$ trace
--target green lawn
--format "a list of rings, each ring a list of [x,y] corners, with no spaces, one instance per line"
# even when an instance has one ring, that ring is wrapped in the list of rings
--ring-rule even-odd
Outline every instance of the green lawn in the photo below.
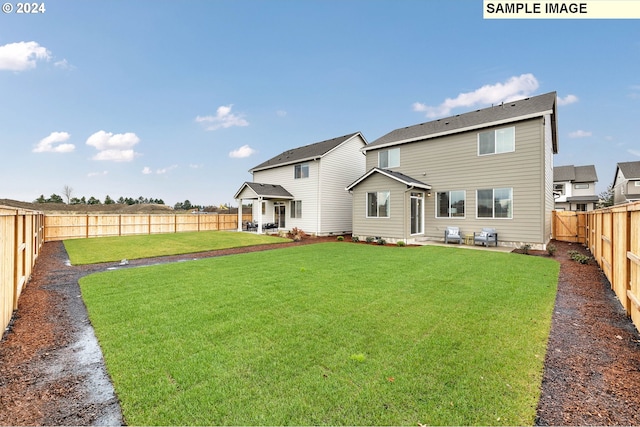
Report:
[[[335,242],[211,259],[94,274],[81,279],[82,293],[129,425],[504,425],[533,425],[559,270],[558,262],[540,257],[440,247],[405,248]]]
[[[73,265],[87,264],[153,257],[167,255],[174,255],[237,247],[287,242],[291,240],[272,236],[224,231],[208,231],[206,232],[191,232],[98,238],[65,240],[64,244]]]

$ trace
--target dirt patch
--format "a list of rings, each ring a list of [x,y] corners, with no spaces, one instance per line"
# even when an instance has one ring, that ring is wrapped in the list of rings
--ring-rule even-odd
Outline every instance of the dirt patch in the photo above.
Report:
[[[61,242],[51,242],[44,245],[31,280],[20,299],[20,307],[0,344],[0,425],[119,425],[124,423],[118,402],[105,369],[101,353],[90,324],[77,282],[80,277],[97,271],[217,256],[329,241],[337,241],[335,237],[305,239],[301,242],[258,246],[142,260],[132,260],[125,266],[114,263],[85,266],[68,266],[67,255]],[[569,259],[566,251],[575,250],[589,254],[582,246],[554,241],[558,249],[555,259],[562,263],[542,386],[542,393],[536,421],[537,425],[640,425],[640,337],[620,306],[606,279],[594,263],[583,265]],[[547,256],[541,252],[532,255]]]

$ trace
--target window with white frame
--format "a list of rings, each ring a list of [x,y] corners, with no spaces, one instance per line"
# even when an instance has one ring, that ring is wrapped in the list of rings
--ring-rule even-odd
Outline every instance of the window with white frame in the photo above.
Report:
[[[589,184],[587,183],[583,183],[579,184],[574,184],[574,188],[577,189],[587,189],[589,188]]]
[[[515,151],[515,127],[507,127],[484,132],[478,132],[478,155],[485,155],[511,152]]]
[[[378,165],[381,168],[392,168],[400,166],[400,148],[393,148],[395,149],[384,150],[380,151],[378,155],[379,160]]]
[[[299,200],[295,201],[295,200],[290,202],[290,212],[291,218],[302,218],[302,201]]]
[[[367,192],[366,196],[367,200],[367,217],[372,218],[389,217],[390,209],[390,191],[380,191],[378,192]]]
[[[465,206],[466,192],[463,190],[455,191],[437,192],[436,203],[437,203],[436,212],[436,218],[465,218]]]
[[[565,193],[565,184],[563,183],[561,184],[554,184],[554,192],[559,193],[557,194],[564,195]]]
[[[309,165],[305,163],[306,164],[301,164],[295,165],[294,170],[294,177],[295,179],[308,178],[309,176]]]
[[[513,192],[512,188],[498,188],[494,189],[487,189],[477,190],[477,218],[512,218],[513,214],[512,210],[513,204]]]

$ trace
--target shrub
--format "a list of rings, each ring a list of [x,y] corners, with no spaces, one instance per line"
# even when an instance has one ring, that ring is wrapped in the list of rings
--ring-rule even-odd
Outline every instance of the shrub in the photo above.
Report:
[[[367,238],[366,236],[366,241],[367,243],[371,243],[375,240],[374,237],[368,236]]]
[[[550,243],[547,247],[547,252],[549,256],[555,256],[556,252],[557,252],[557,248],[555,245],[551,244]]]
[[[380,238],[377,240],[377,244],[380,245],[385,245],[386,243],[386,241],[384,239]]]
[[[401,247],[405,246],[405,242],[403,241],[399,241],[395,244],[400,247]]]
[[[308,235],[302,230],[296,227],[293,227],[289,233],[289,237],[294,241],[300,241],[305,237]]]
[[[529,244],[523,244],[520,249],[521,249],[523,254],[528,255],[529,253],[530,248],[531,250],[531,245]]]
[[[357,243],[360,241],[359,237],[357,236],[352,236],[352,242]]]
[[[337,236],[337,241],[344,241],[344,237],[342,236]]]
[[[567,253],[571,259],[582,264],[587,264],[590,260],[592,258],[579,252],[574,250],[572,250],[567,252]]]

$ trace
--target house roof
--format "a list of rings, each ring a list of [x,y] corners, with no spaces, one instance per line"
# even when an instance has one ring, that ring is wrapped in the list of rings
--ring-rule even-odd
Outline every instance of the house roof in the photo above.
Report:
[[[234,199],[237,199],[247,186],[251,190],[255,193],[256,198],[260,197],[270,199],[294,199],[293,195],[280,185],[274,184],[270,184],[251,182],[244,182],[234,196]]]
[[[617,163],[617,167],[621,170],[623,174],[626,179],[640,179],[640,161],[635,161],[633,162],[623,162]]]
[[[592,182],[597,182],[598,180],[595,167],[594,165],[577,166],[571,165],[559,166],[553,168],[554,178],[554,182],[575,182],[579,183]]]
[[[368,144],[363,151],[432,138],[480,128],[504,124],[552,113],[552,129],[553,149],[554,153],[558,151],[556,109],[556,91],[550,93],[504,103],[475,111],[439,119],[420,124],[397,129]]]
[[[418,180],[412,178],[404,174],[398,172],[392,171],[385,169],[374,167],[351,184],[345,189],[349,191],[375,173],[379,173],[390,178],[400,182],[410,187],[423,188],[421,189],[430,190],[431,186]]]
[[[356,132],[347,135],[307,145],[285,151],[262,163],[250,169],[252,173],[256,171],[273,168],[279,166],[317,159],[322,157],[341,144],[359,134],[366,143],[366,141],[360,132]]]
[[[598,202],[599,200],[599,196],[597,195],[586,195],[584,196],[575,196],[567,197],[566,200],[568,202]]]

